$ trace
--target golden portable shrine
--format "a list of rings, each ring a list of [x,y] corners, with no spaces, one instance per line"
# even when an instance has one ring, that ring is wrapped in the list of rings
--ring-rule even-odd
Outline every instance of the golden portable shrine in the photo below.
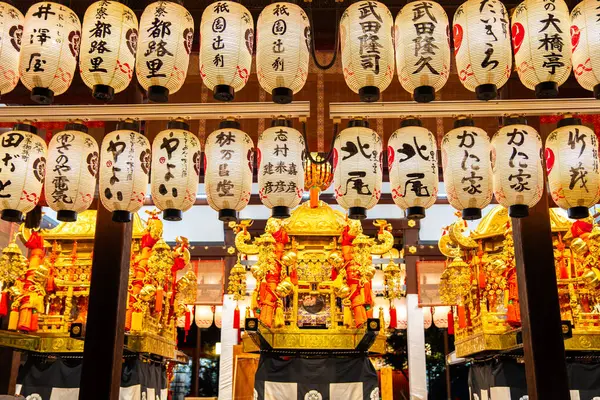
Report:
[[[79,214],[77,222],[61,223],[49,230],[31,231],[21,226],[20,236],[31,253],[28,260],[14,240],[2,251],[0,262],[0,275],[4,284],[0,306],[0,315],[9,316],[8,331],[0,331],[0,345],[41,353],[79,353],[83,351],[88,304],[96,212],[91,210]],[[157,217],[155,212],[151,212],[146,223],[136,216],[133,223],[132,259],[129,280],[125,343],[125,348],[133,352],[152,354],[170,359],[176,359],[176,319],[188,312],[186,305],[195,302],[196,276],[191,269],[187,239],[179,238],[174,250],[162,240],[162,223]]]

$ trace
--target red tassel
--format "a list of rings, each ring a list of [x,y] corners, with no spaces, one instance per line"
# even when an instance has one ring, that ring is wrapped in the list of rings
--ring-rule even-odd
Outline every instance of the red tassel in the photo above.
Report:
[[[447,317],[448,323],[448,332],[446,332],[450,335],[454,335],[454,317],[452,307],[451,307]]]
[[[392,329],[396,329],[397,327],[397,312],[395,307],[391,307],[389,311],[390,313],[390,321],[389,328]]]
[[[191,314],[189,310],[185,312],[185,326],[184,324],[185,337],[187,340],[187,336],[190,329],[191,323]]]
[[[483,289],[486,287],[486,279],[485,275],[482,268],[481,270],[480,268],[479,275],[479,287]]]
[[[458,320],[459,326],[460,328],[464,328],[467,326],[466,319],[466,311],[464,306],[458,306]]]
[[[4,291],[3,291],[0,298],[0,317],[3,317],[8,315],[8,292]]]
[[[36,332],[39,328],[38,318],[38,314],[37,312],[33,312],[33,314],[31,318],[31,332]]]
[[[236,307],[234,311],[233,322],[233,328],[236,329],[240,329],[240,311],[238,306],[236,304]]]

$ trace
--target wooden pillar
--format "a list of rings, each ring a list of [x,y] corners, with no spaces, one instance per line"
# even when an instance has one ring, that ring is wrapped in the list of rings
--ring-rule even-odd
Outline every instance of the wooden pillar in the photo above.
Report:
[[[195,345],[192,354],[192,371],[191,390],[190,397],[199,397],[199,360],[201,352],[201,332],[200,328],[196,325],[196,332]]]
[[[21,357],[21,353],[14,349],[6,347],[0,347],[0,395],[15,395],[16,386]]]
[[[90,292],[79,400],[118,400],[120,387],[124,338],[125,319],[127,304],[128,277],[131,257],[132,223],[117,223],[112,221],[112,213],[105,209],[99,201],[97,213],[96,229],[93,254]]]
[[[512,218],[518,287],[522,326],[525,366],[529,400],[570,400],[564,345],[562,334],[560,311],[553,251],[547,189],[545,188],[540,202],[534,207],[530,209],[528,218]],[[540,132],[544,143],[547,136]]]

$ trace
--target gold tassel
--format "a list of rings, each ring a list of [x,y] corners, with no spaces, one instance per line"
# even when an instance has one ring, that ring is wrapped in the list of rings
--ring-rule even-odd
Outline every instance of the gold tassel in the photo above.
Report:
[[[274,327],[277,328],[283,327],[285,324],[284,316],[283,311],[283,307],[278,305],[276,309]]]
[[[352,317],[351,305],[349,304],[344,304],[343,319],[343,323],[346,328],[350,328],[353,326]]]
[[[8,326],[8,330],[17,330],[18,323],[19,317],[19,312],[17,311],[11,311],[10,314]]]
[[[131,331],[142,331],[142,326],[143,314],[140,312],[133,312],[131,320]]]

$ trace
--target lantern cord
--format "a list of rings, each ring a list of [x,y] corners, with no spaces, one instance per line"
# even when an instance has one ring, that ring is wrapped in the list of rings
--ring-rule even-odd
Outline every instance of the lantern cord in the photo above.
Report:
[[[340,42],[339,39],[339,23],[340,25],[339,8],[338,3],[336,3],[336,14],[335,37],[334,52],[331,60],[328,64],[324,65],[320,64],[316,56],[315,39],[315,33],[313,20],[313,16],[312,5],[310,8],[308,13],[311,33],[311,45],[310,52],[314,63],[317,68],[321,70],[327,70],[333,67],[337,59],[337,55],[339,51]]]
[[[322,160],[318,161],[313,158],[310,151],[306,131],[306,121],[302,121],[302,134],[304,139],[306,152],[308,159],[313,163],[319,165],[324,164],[329,161],[333,152],[335,140],[337,136],[338,130],[338,123],[334,123],[334,128],[330,148],[328,152],[326,157]]]

